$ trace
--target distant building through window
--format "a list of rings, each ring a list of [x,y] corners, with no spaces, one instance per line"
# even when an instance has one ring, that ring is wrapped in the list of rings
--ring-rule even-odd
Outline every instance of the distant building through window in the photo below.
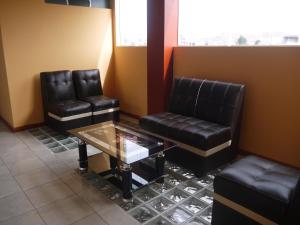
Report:
[[[300,30],[299,27],[300,15],[299,10],[300,4],[300,0],[179,0],[179,30],[178,41],[180,46],[250,46],[289,45],[299,45]]]
[[[116,30],[116,46],[147,46],[147,0],[115,0],[115,8]]]

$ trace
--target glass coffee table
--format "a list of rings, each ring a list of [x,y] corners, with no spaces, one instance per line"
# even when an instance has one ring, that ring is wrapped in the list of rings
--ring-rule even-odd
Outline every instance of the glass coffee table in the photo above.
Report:
[[[106,122],[71,130],[69,132],[74,136],[79,138],[78,144],[79,154],[79,169],[83,172],[87,171],[88,167],[88,160],[86,144],[89,144],[105,153],[109,155],[110,169],[99,174],[121,188],[123,192],[123,199],[132,199],[132,190],[139,188],[151,182],[163,182],[165,156],[164,152],[173,149],[176,145],[175,143],[149,135],[138,129],[123,125],[119,123],[111,121]],[[151,157],[156,159],[153,167],[152,167],[142,162],[144,160]]]

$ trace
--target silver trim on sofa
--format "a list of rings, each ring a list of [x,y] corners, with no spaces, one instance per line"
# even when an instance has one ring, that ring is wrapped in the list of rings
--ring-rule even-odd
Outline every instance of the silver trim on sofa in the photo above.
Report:
[[[278,225],[278,224],[263,216],[255,212],[228,199],[216,193],[213,193],[214,200],[215,200],[224,205],[245,216],[263,225]]]
[[[94,115],[99,115],[113,112],[121,110],[120,109],[120,107],[114,107],[116,108],[112,108],[98,111],[91,113]]]
[[[64,117],[60,117],[50,112],[48,112],[48,116],[59,121],[68,121],[82,118],[92,116],[92,112],[84,113],[70,116]]]
[[[175,143],[180,147],[187,150],[192,152],[203,157],[208,157],[222,150],[227,148],[227,147],[231,146],[232,140],[230,140],[213,148],[207,150],[203,150],[199,148],[193,147],[195,146],[188,145],[178,141],[162,136],[155,133],[150,132],[144,129],[142,129],[142,131],[151,135],[155,136],[159,138],[162,138]]]

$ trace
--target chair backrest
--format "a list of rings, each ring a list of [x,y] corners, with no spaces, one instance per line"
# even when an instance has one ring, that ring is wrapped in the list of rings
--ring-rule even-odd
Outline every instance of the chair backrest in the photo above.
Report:
[[[44,105],[46,104],[53,103],[61,101],[74,99],[76,98],[74,86],[71,71],[65,70],[63,71],[43,72],[40,74],[41,84],[41,88],[43,99]]]
[[[179,114],[187,116],[194,116],[195,107],[199,88],[204,80],[181,77],[179,78],[175,78],[173,84],[171,93],[169,101],[169,110],[170,112]]]
[[[74,71],[72,72],[75,86],[76,92],[78,98],[82,98],[91,96],[95,96],[102,95],[103,93],[101,84],[100,73],[98,69],[94,69],[92,70],[80,70]]]

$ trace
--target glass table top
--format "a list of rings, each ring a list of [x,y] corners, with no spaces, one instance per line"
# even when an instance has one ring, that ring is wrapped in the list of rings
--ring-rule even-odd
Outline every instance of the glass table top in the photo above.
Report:
[[[149,135],[140,130],[117,123],[112,121],[101,123],[89,126],[79,128],[71,130],[69,132],[83,141],[99,149],[109,155],[127,164],[130,164],[170,149],[176,146],[175,143]]]

